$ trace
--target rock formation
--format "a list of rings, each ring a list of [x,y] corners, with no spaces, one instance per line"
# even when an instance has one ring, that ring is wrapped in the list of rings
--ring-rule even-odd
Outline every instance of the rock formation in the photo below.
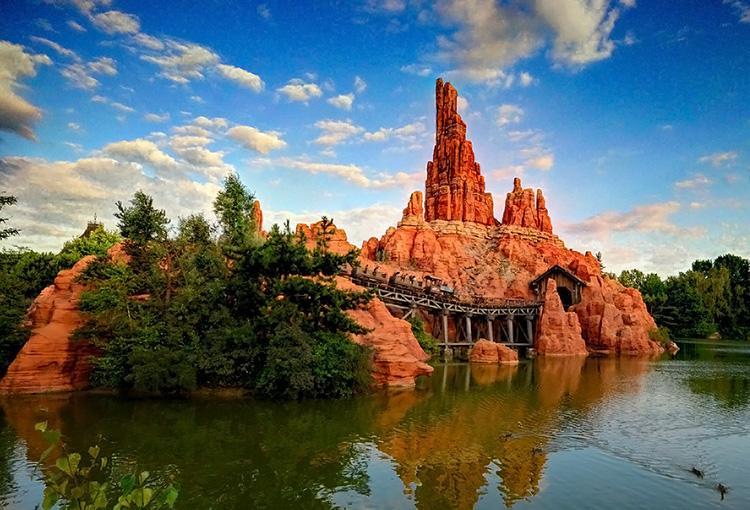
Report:
[[[537,189],[535,201],[534,191],[530,188],[524,190],[521,186],[521,182],[520,178],[515,178],[513,191],[507,194],[505,203],[505,207],[502,220],[502,225],[512,225],[534,229],[552,234],[552,224],[546,207],[546,203],[541,189]]]
[[[466,125],[457,112],[457,90],[450,84],[438,79],[436,86],[436,138],[432,161],[428,162],[425,196],[425,217],[426,221],[443,220],[452,220],[474,222],[486,225],[495,225],[492,195],[485,192],[485,182],[480,170],[480,165],[476,163],[471,141],[466,139]]]
[[[309,225],[305,224],[297,224],[295,231],[297,235],[304,235],[308,249],[315,249],[319,241],[325,241],[328,250],[332,253],[343,255],[356,247],[348,242],[346,232],[342,229],[337,228],[332,222],[325,226],[323,220]]]
[[[373,360],[373,379],[377,386],[413,386],[417,376],[432,374],[433,368],[425,363],[429,358],[419,344],[412,332],[411,326],[407,321],[393,317],[382,301],[374,297],[365,308],[347,311],[349,315],[363,327],[371,331],[364,334],[355,336],[353,340],[357,343],[371,347],[374,351]],[[337,287],[348,290],[364,290],[347,280],[338,276]]]
[[[95,257],[87,256],[78,261],[71,269],[60,271],[55,279],[53,284],[44,289],[34,301],[27,314],[27,319],[32,330],[31,336],[9,367],[5,375],[0,382],[0,393],[34,393],[77,390],[87,387],[91,366],[89,362],[91,356],[96,354],[96,349],[86,341],[71,340],[71,335],[83,322],[77,306],[80,295],[84,288],[81,284],[75,282],[76,277],[82,273]]]
[[[538,332],[536,338],[535,347],[539,355],[588,355],[585,341],[582,338],[578,315],[574,312],[565,312],[554,279],[548,279],[544,300],[543,311],[537,325]]]
[[[260,201],[256,199],[253,202],[251,212],[251,217],[256,231],[260,236],[265,237],[265,232],[263,229],[263,216]]]
[[[469,360],[473,363],[515,364],[518,364],[518,353],[512,349],[502,344],[483,339],[479,339],[474,344],[471,349],[469,356]]]

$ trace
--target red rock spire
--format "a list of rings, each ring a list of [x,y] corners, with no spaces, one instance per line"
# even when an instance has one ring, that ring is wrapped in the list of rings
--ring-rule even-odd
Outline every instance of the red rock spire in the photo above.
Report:
[[[476,163],[471,141],[466,139],[466,125],[457,112],[457,90],[449,83],[443,83],[442,79],[438,79],[436,85],[436,140],[432,161],[428,162],[425,196],[425,217],[426,221],[443,220],[469,221],[494,226],[493,203],[491,194],[485,192],[485,183],[478,163]]]
[[[516,177],[514,180],[514,187],[513,191],[507,194],[502,222],[503,225],[512,225],[535,229],[552,234],[552,224],[546,207],[546,203],[543,195],[541,189],[537,189],[535,201],[534,191],[530,188],[526,189],[522,188],[520,178]]]

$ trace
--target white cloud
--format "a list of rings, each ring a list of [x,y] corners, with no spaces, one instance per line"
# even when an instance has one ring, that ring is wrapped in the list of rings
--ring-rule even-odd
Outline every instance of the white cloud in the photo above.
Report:
[[[89,68],[92,72],[106,75],[111,76],[117,75],[117,69],[115,60],[111,58],[107,57],[100,57],[92,61],[87,64]]]
[[[517,105],[509,104],[502,104],[497,109],[496,123],[502,127],[511,124],[519,123],[523,117],[524,113],[523,109]]]
[[[86,32],[86,29],[74,20],[67,20],[66,23],[68,27],[75,31],[80,33],[85,32]]]
[[[418,138],[426,133],[426,128],[424,123],[418,121],[396,128],[381,128],[373,132],[368,132],[363,135],[363,138],[368,141],[376,142],[380,142],[388,140],[392,138],[396,138],[402,141],[411,142],[415,142]]]
[[[266,154],[273,150],[283,149],[288,144],[280,137],[280,133],[273,131],[265,132],[251,126],[238,125],[228,130],[226,134],[231,138],[237,141],[246,148],[256,151],[262,154]]]
[[[616,47],[611,35],[620,10],[610,5],[610,0],[535,0],[531,2],[514,2],[500,3],[493,0],[439,0],[435,5],[435,10],[444,24],[456,30],[448,36],[440,35],[437,40],[438,50],[436,58],[455,66],[455,71],[473,81],[492,82],[508,78],[498,74],[521,60],[532,56],[550,40],[552,45],[550,56],[557,65],[577,67],[608,58]]]
[[[525,161],[525,165],[529,167],[545,171],[549,170],[553,167],[554,163],[554,155],[550,153],[540,154],[542,155],[535,156]]]
[[[527,87],[533,84],[535,80],[531,74],[525,71],[520,73],[519,78],[520,83],[522,87]]]
[[[265,20],[269,20],[273,17],[272,16],[271,12],[267,4],[263,3],[264,4],[259,4],[256,9],[256,13],[257,12],[259,16]]]
[[[133,36],[133,41],[139,45],[143,47],[151,50],[160,51],[164,49],[165,45],[163,41],[157,38],[147,34],[143,33],[138,33]]]
[[[255,74],[238,67],[224,64],[218,64],[217,69],[222,76],[256,92],[260,92],[264,87],[264,83],[260,77]]]
[[[45,38],[35,36],[31,36],[30,39],[38,43],[46,46],[52,49],[61,55],[76,61],[80,61],[80,57],[73,51],[55,42]]]
[[[675,187],[682,189],[692,189],[704,187],[711,185],[713,181],[701,174],[698,174],[693,177],[688,179],[675,182]]]
[[[732,162],[738,158],[738,153],[734,151],[729,151],[727,152],[719,152],[707,155],[700,157],[698,161],[701,163],[709,163],[715,167],[719,167]]]
[[[742,23],[750,23],[750,3],[742,0],[724,0],[723,3],[731,5],[739,17],[739,21]]]
[[[367,84],[364,79],[363,79],[359,76],[355,76],[354,83],[354,88],[356,93],[359,94],[363,93],[366,89],[367,88]]]
[[[144,116],[144,120],[155,123],[160,123],[168,121],[170,119],[170,115],[167,111],[167,113],[161,114],[152,113],[148,113]]]
[[[131,113],[135,111],[135,109],[127,105],[117,102],[112,102],[111,101],[110,106],[125,113]]]
[[[116,159],[146,164],[165,173],[169,173],[177,168],[177,161],[166,153],[162,152],[154,142],[141,138],[133,140],[129,140],[111,143],[102,148],[104,153]]]
[[[82,128],[81,127],[78,123],[73,122],[69,122],[67,125],[68,128],[73,131],[81,131]]]
[[[276,90],[285,96],[290,101],[302,102],[307,103],[310,99],[322,96],[322,91],[318,85],[314,83],[307,83],[300,79],[292,79],[284,86]]]
[[[367,176],[362,168],[354,164],[321,163],[299,158],[281,158],[265,162],[274,165],[298,170],[313,174],[328,174],[337,176],[357,186],[365,188],[382,188],[408,185],[413,187],[422,177],[421,172],[416,174],[409,174],[402,172],[391,174],[381,173],[373,178]]]
[[[323,131],[314,143],[325,146],[331,146],[339,144],[364,131],[362,127],[355,125],[350,121],[322,120],[315,123],[315,127]]]
[[[91,19],[93,23],[96,27],[110,35],[119,34],[134,34],[139,32],[140,28],[139,18],[134,15],[119,11],[113,10],[93,15]]]
[[[535,4],[538,15],[556,32],[552,52],[553,59],[558,63],[575,67],[584,65],[607,58],[611,56],[616,44],[609,38],[619,15],[619,9],[609,7],[609,0],[589,0],[585,2],[578,0],[537,0]]]
[[[194,79],[203,79],[206,69],[216,66],[219,62],[219,56],[209,48],[197,44],[181,42],[169,39],[165,42],[166,52],[153,55],[142,55],[141,59],[159,66],[161,70],[160,76],[179,84],[185,84]]]
[[[208,118],[204,116],[200,116],[193,119],[193,124],[202,128],[212,130],[223,129],[227,128],[229,124],[227,119],[220,117]]]
[[[139,189],[153,196],[157,207],[164,208],[172,219],[200,211],[211,217],[211,204],[220,187],[217,182],[200,182],[185,177],[181,174],[161,175],[150,175],[141,164],[118,155],[115,159],[101,156],[84,158],[72,161],[50,161],[42,159],[18,157],[0,158],[0,174],[19,201],[14,210],[14,225],[23,230],[15,242],[40,250],[58,251],[66,240],[79,236],[94,214],[104,221],[107,228],[115,228],[115,220],[112,215],[115,211],[114,203],[119,200],[125,202]]]
[[[97,79],[90,75],[86,66],[77,63],[75,64],[71,64],[66,66],[60,71],[62,75],[73,87],[85,90],[92,90],[98,87],[100,83]]]
[[[600,213],[581,222],[564,227],[566,231],[582,235],[606,236],[613,232],[655,232],[663,234],[693,236],[698,234],[697,230],[680,228],[669,218],[680,209],[680,204],[674,200],[667,202],[642,205],[625,212],[616,212],[612,211]]]
[[[354,93],[350,93],[348,94],[343,94],[327,99],[327,102],[337,108],[349,111],[352,107],[355,97]]]
[[[422,77],[426,77],[432,74],[433,72],[432,68],[428,66],[413,63],[407,65],[401,66],[400,70],[405,73],[414,75]]]
[[[52,61],[46,55],[40,54],[27,53],[22,46],[5,41],[0,41],[0,130],[12,132],[31,140],[36,139],[31,126],[40,119],[42,115],[41,110],[15,93],[16,89],[21,88],[20,79],[36,76],[36,65],[51,65]]]

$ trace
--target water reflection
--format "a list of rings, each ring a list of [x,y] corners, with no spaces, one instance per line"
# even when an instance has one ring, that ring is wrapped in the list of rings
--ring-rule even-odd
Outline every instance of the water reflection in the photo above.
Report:
[[[82,449],[99,436],[104,451],[112,453],[118,462],[137,462],[141,470],[176,470],[182,485],[181,508],[325,508],[341,505],[402,508],[472,508],[492,500],[509,507],[527,501],[545,506],[541,492],[556,494],[555,475],[545,482],[545,471],[565,457],[560,452],[580,451],[584,463],[587,449],[593,446],[618,458],[634,460],[654,472],[672,469],[675,462],[650,463],[648,455],[632,454],[629,433],[651,434],[647,415],[636,423],[628,421],[633,413],[623,403],[652,412],[650,394],[666,386],[652,387],[652,378],[660,375],[660,365],[648,360],[595,358],[538,359],[515,366],[438,365],[433,376],[420,382],[418,391],[404,391],[345,401],[286,403],[202,400],[192,401],[133,400],[77,395],[13,399],[0,402],[3,415],[0,420],[0,451],[5,458],[19,452],[33,462],[45,448],[33,430],[34,423],[46,419],[52,427],[61,429],[75,448]],[[746,402],[750,389],[746,383],[730,383],[731,402]],[[9,467],[0,464],[0,494],[11,494]],[[687,382],[692,391],[703,391],[703,382]],[[27,448],[12,450],[15,436],[21,439]],[[596,467],[583,485],[597,483]],[[563,493],[554,498],[568,498],[573,505],[577,494]],[[682,393],[670,387],[670,394],[679,397]],[[712,381],[707,391],[716,393]]]

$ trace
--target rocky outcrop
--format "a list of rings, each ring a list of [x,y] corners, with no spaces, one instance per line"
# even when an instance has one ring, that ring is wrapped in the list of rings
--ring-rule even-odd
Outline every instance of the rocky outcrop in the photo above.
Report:
[[[332,253],[343,255],[356,248],[356,247],[348,242],[346,232],[342,229],[337,228],[333,223],[324,224],[323,220],[309,225],[305,224],[298,224],[295,230],[297,235],[304,235],[306,244],[309,249],[315,249],[319,241],[324,240],[326,249]]]
[[[470,362],[475,363],[510,364],[518,364],[518,353],[514,350],[502,344],[489,341],[485,339],[479,339],[474,344],[471,349],[469,356]]]
[[[443,220],[454,220],[472,222],[488,225],[495,224],[492,195],[485,192],[485,182],[480,169],[480,165],[476,163],[471,141],[466,139],[466,125],[457,111],[458,91],[450,84],[438,79],[436,85],[436,139],[432,161],[428,162],[425,196],[425,217],[426,221]]]
[[[660,354],[665,351],[657,342],[650,340],[650,332],[656,328],[656,323],[648,312],[640,293],[635,289],[625,287],[618,282],[600,274],[591,276],[588,286],[584,288],[581,303],[570,308],[578,315],[582,330],[582,335],[590,349],[605,352],[633,355],[653,355]]]
[[[410,325],[407,321],[393,317],[380,299],[374,298],[364,308],[347,311],[350,316],[369,332],[352,338],[356,343],[373,348],[373,378],[376,385],[392,387],[401,386],[413,386],[417,376],[431,374],[434,369],[425,362],[430,358],[421,347],[412,332]],[[337,286],[342,289],[362,291],[362,288],[343,278],[337,277]]]
[[[401,221],[398,225],[403,226],[410,225],[417,226],[422,226],[425,222],[424,213],[422,204],[423,200],[423,194],[419,191],[414,191],[410,196],[409,202],[403,212]]]
[[[521,185],[521,179],[516,177],[514,180],[514,189],[506,195],[505,207],[502,220],[502,225],[513,225],[538,230],[543,232],[552,233],[552,226],[550,217],[546,207],[546,203],[541,189],[537,189],[535,198],[534,192],[532,188],[523,189]]]
[[[265,232],[263,229],[263,216],[260,201],[256,199],[253,202],[251,211],[250,215],[257,234],[265,238]]]
[[[44,289],[34,301],[27,314],[27,322],[32,329],[31,336],[8,368],[7,372],[0,382],[0,393],[36,393],[78,390],[87,387],[91,370],[90,359],[98,351],[86,341],[71,340],[71,335],[82,323],[82,318],[78,308],[78,301],[84,286],[74,281],[96,257],[88,256],[78,261],[71,269],[60,271],[55,279],[53,284]]]
[[[538,331],[536,337],[535,348],[538,354],[543,355],[587,355],[588,353],[585,342],[582,337],[578,316],[575,312],[566,312],[557,291],[556,282],[550,278],[547,283],[542,313],[537,325]]]

